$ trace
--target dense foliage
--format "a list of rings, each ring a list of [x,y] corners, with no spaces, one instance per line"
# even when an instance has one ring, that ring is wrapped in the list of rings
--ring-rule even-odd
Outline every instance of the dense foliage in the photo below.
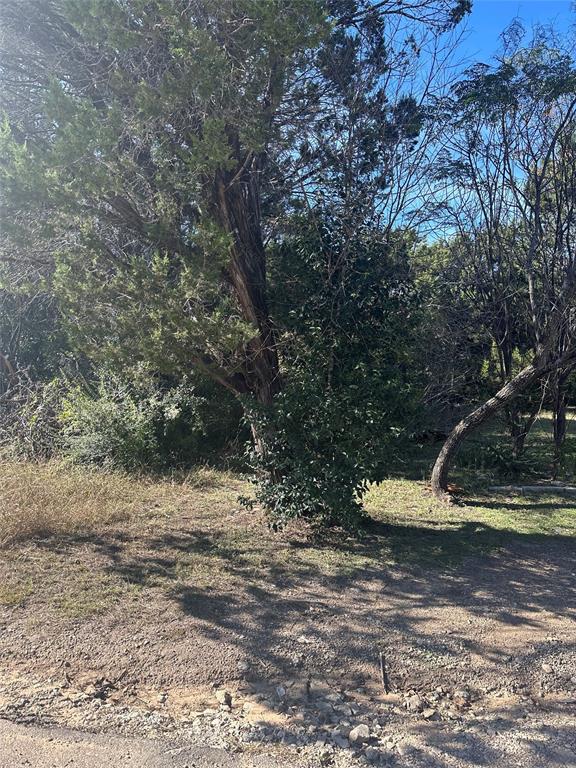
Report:
[[[553,407],[558,457],[563,438],[573,358],[573,303],[576,184],[574,175],[575,69],[569,45],[541,29],[527,45],[517,27],[510,29],[494,65],[476,65],[450,84],[451,32],[472,7],[463,0],[5,0],[0,55],[0,278],[0,402],[4,441],[23,454],[44,457],[57,450],[86,463],[158,470],[242,453],[237,446],[251,433],[250,461],[257,481],[256,495],[276,525],[298,517],[355,528],[362,522],[362,497],[369,483],[384,478],[409,441],[449,432],[455,422],[534,365],[535,373],[502,404],[515,461],[540,407]]]
[[[415,417],[416,392],[409,374],[411,345],[418,323],[418,299],[410,277],[406,254],[411,242],[399,233],[393,242],[382,238],[381,233],[361,230],[350,240],[339,219],[319,212],[292,220],[291,232],[271,250],[271,308],[278,327],[283,329],[281,357],[285,383],[272,408],[255,414],[260,430],[270,436],[264,453],[253,457],[264,474],[256,494],[279,522],[291,517],[305,516],[326,523],[342,522],[353,527],[362,517],[360,502],[369,482],[386,477],[392,455],[401,450]]]

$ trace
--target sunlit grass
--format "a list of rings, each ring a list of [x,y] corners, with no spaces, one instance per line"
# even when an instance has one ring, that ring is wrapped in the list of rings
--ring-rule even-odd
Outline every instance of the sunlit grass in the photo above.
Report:
[[[486,491],[492,479],[481,482],[478,473],[460,472],[458,479],[465,491],[456,504],[449,505],[435,501],[425,481],[394,477],[370,488],[364,503],[371,522],[358,535],[338,530],[319,532],[299,521],[278,534],[269,529],[262,510],[244,510],[237,497],[251,493],[250,483],[240,476],[206,468],[159,478],[129,476],[122,473],[93,471],[61,464],[1,463],[0,468],[0,540],[5,548],[0,557],[0,567],[7,576],[0,582],[0,605],[16,610],[32,601],[60,619],[82,620],[120,606],[127,610],[154,590],[169,597],[188,589],[238,592],[247,589],[272,589],[292,583],[312,584],[319,579],[354,579],[392,567],[454,568],[468,556],[483,556],[518,542],[539,543],[551,537],[576,537],[576,499],[551,494],[528,496]]]

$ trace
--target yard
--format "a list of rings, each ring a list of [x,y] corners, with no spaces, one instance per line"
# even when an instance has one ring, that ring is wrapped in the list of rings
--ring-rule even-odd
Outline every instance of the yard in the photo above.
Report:
[[[371,523],[359,537],[336,531],[321,534],[300,525],[277,534],[268,529],[261,514],[243,509],[237,497],[250,493],[250,485],[240,476],[205,468],[180,477],[154,479],[85,470],[56,463],[38,465],[7,463],[1,465],[0,653],[4,680],[0,692],[0,716],[15,721],[79,727],[84,730],[171,738],[251,752],[264,748],[299,755],[297,765],[350,765],[361,759],[383,764],[448,766],[495,765],[559,766],[573,763],[576,656],[574,612],[576,518],[573,499],[550,492],[527,497],[481,490],[477,474],[467,471],[470,489],[457,505],[435,503],[424,481],[392,478],[371,489],[366,504]],[[367,724],[370,736],[355,741],[349,730]]]

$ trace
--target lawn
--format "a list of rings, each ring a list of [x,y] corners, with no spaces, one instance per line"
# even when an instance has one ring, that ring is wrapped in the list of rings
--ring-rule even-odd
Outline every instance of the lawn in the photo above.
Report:
[[[394,476],[371,488],[364,502],[371,521],[358,536],[338,530],[318,532],[300,522],[278,533],[269,529],[262,511],[243,508],[237,498],[251,492],[249,481],[238,475],[206,468],[169,478],[134,477],[120,473],[92,471],[55,462],[38,465],[4,462],[0,466],[0,660],[7,693],[0,693],[0,714],[15,701],[36,701],[37,689],[61,692],[45,712],[62,726],[125,731],[127,710],[135,723],[147,724],[152,713],[169,717],[169,727],[188,729],[192,710],[213,712],[215,687],[228,686],[238,703],[231,715],[246,727],[243,707],[261,707],[259,696],[273,702],[279,685],[305,691],[308,679],[322,691],[362,690],[367,711],[391,706],[400,728],[411,728],[410,713],[395,708],[398,697],[382,704],[378,662],[380,649],[385,649],[393,695],[403,697],[420,690],[433,702],[439,688],[452,694],[466,686],[492,708],[491,692],[497,691],[496,704],[511,690],[541,691],[543,667],[561,671],[547,683],[561,697],[573,675],[573,610],[574,576],[565,563],[573,561],[576,542],[575,500],[551,494],[524,497],[485,490],[494,478],[470,472],[457,474],[466,492],[453,506],[436,502],[424,481]],[[304,712],[296,706],[294,718],[268,703],[265,717],[288,728],[317,728],[316,698]],[[112,685],[113,697],[102,711],[92,708],[102,686]],[[537,736],[547,725],[531,718]]]
[[[184,585],[229,588],[234,584],[325,576],[347,576],[396,564],[444,569],[458,566],[467,556],[489,553],[515,540],[537,542],[549,537],[576,537],[575,499],[551,493],[528,496],[481,491],[477,474],[468,474],[473,490],[450,506],[434,500],[425,482],[394,477],[372,487],[364,502],[371,521],[359,535],[338,531],[317,532],[305,524],[295,524],[279,534],[269,530],[262,512],[249,512],[240,506],[238,496],[250,494],[250,484],[241,476],[203,468],[178,477],[155,479],[130,477],[121,473],[92,471],[55,462],[37,465],[5,462],[0,465],[0,539],[6,575],[0,591],[0,604],[11,605],[27,602],[35,593],[49,611],[69,617],[97,614],[151,586],[173,591]]]

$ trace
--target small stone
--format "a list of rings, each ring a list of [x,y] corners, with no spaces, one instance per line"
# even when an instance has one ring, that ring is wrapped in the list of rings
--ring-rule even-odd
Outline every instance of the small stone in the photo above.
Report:
[[[276,687],[276,693],[279,698],[282,699],[286,696],[286,689],[281,685],[280,685]]]
[[[470,692],[466,689],[459,689],[454,692],[454,698],[462,699],[463,700],[468,701],[470,698]]]
[[[364,743],[370,739],[370,730],[368,726],[364,724],[360,724],[352,729],[349,734],[349,739],[351,743],[359,744]]]
[[[543,663],[541,668],[544,673],[548,674],[552,673],[553,670],[551,665],[547,663]]]
[[[423,717],[428,720],[434,719],[437,715],[437,711],[433,708],[425,708],[422,713]]]
[[[163,704],[165,703],[169,695],[165,692],[160,692],[157,697],[157,699],[158,703]]]
[[[368,762],[375,763],[379,761],[381,753],[378,749],[372,746],[368,746],[365,751],[365,756]]]
[[[414,745],[409,742],[401,742],[396,747],[398,752],[400,756],[404,756],[414,752],[415,749]]]
[[[221,704],[226,706],[231,707],[232,703],[232,697],[229,691],[224,689],[220,689],[215,692],[215,697],[217,701]]]
[[[421,697],[417,695],[411,695],[406,701],[406,708],[411,712],[420,712],[423,708],[423,703]]]

